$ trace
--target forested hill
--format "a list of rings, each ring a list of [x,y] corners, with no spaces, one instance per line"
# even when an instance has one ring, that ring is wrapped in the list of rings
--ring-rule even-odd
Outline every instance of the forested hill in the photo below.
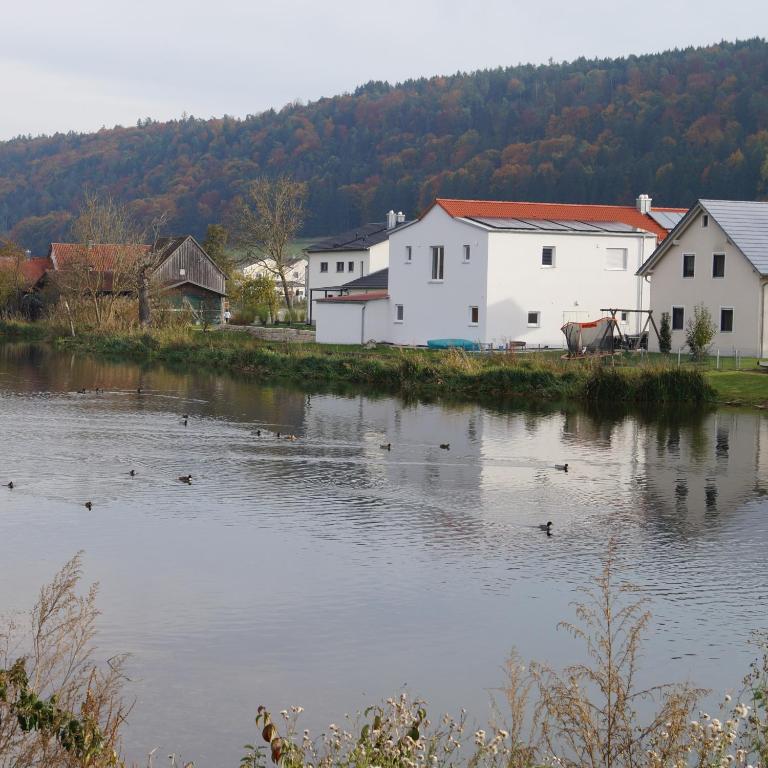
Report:
[[[396,86],[371,82],[349,94],[239,119],[187,119],[165,123],[148,121],[131,128],[104,129],[91,135],[65,134],[0,142],[0,232],[9,231],[26,246],[41,252],[49,240],[64,236],[85,185],[133,202],[140,216],[169,210],[174,231],[202,233],[208,223],[223,220],[229,201],[254,177],[284,172],[309,182],[310,196],[306,234],[328,233],[381,217],[390,207],[414,215],[436,195],[545,201],[630,202],[643,191],[661,205],[688,205],[698,197],[753,199],[766,196],[768,177],[768,44],[760,38],[747,41],[612,60],[585,60],[545,66],[521,66],[409,81]]]

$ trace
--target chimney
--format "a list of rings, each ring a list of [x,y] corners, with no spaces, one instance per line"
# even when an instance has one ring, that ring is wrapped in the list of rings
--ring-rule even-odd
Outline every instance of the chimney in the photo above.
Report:
[[[652,200],[647,194],[642,194],[637,197],[636,204],[637,210],[642,214],[646,215],[650,213]]]
[[[396,219],[397,224],[401,224],[405,222],[405,214],[401,211],[400,210],[397,214]]]
[[[396,225],[396,216],[395,211],[391,210],[387,213],[386,222],[386,229],[393,229]]]

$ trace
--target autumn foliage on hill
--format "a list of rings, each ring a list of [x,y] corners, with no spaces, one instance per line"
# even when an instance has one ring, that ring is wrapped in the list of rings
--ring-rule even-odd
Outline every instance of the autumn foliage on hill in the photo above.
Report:
[[[168,210],[172,230],[202,235],[208,223],[225,219],[232,201],[255,177],[288,174],[309,185],[305,234],[329,233],[382,217],[391,207],[415,215],[435,196],[629,203],[641,192],[651,194],[658,205],[689,205],[698,197],[758,199],[768,195],[768,42],[755,39],[650,55],[537,66],[527,65],[408,81],[396,86],[372,81],[352,93],[243,118],[185,119],[164,123],[140,121],[136,127],[107,129],[88,135],[70,133],[38,138],[22,137],[0,144],[0,229],[37,252],[64,234],[86,187],[132,203],[135,215],[146,219]]]

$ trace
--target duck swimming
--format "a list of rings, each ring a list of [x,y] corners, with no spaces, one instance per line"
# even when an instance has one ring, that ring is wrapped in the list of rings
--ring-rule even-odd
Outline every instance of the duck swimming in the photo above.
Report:
[[[129,472],[129,475],[132,477],[136,476],[136,471],[133,469],[132,468]]]
[[[440,449],[447,450],[451,449],[450,448],[450,444],[448,443],[443,443],[445,444],[440,444]]]
[[[93,505],[91,501],[90,500],[86,502],[85,502],[84,506],[90,511],[91,510]]]
[[[14,484],[13,481],[9,481],[11,482],[7,483],[7,487],[10,489],[12,489],[14,488]]]
[[[191,486],[192,477],[191,473],[188,475],[179,477],[178,480],[183,483],[190,484]]]
[[[547,534],[551,534],[551,529],[553,524],[550,520],[545,524],[541,524],[538,526],[539,530],[545,531]]]
[[[382,444],[380,445],[380,449],[384,450],[391,451],[391,443],[386,443],[388,444]]]
[[[568,467],[569,467],[568,463],[564,463],[566,464],[555,464],[555,469],[563,471],[568,472]]]

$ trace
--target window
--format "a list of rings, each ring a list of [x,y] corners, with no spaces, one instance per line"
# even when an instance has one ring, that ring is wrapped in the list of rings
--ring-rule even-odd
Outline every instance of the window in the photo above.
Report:
[[[179,272],[180,276],[184,276],[186,275],[186,271],[184,268],[180,268]]]
[[[432,258],[432,280],[444,280],[444,246],[431,246]]]
[[[720,313],[720,332],[733,332],[733,316],[734,312],[733,308],[721,308]]]
[[[540,312],[536,311],[529,311],[527,314],[527,327],[540,327]]]
[[[405,246],[405,259],[406,263],[411,263],[412,261],[412,246],[408,245],[409,246]]]
[[[348,264],[348,270],[350,273],[354,272],[354,263],[353,261],[349,261]]]
[[[395,322],[403,322],[404,318],[404,305],[400,304],[395,304]]]
[[[479,322],[479,306],[469,306],[469,319],[470,325],[477,325]]]
[[[328,271],[328,262],[321,262],[320,265],[320,272],[323,273],[327,273]]]
[[[541,266],[544,267],[554,267],[554,254],[555,250],[554,247],[542,247]]]
[[[693,278],[695,270],[695,254],[687,253],[683,253],[683,278]]]
[[[294,271],[293,274],[294,279],[298,279],[299,277],[299,273],[298,271]]]
[[[627,267],[627,249],[621,248],[606,248],[606,254],[605,269],[613,271],[626,271]]]
[[[718,253],[713,255],[713,267],[712,274],[713,278],[723,278],[725,274],[725,253]]]
[[[620,315],[620,322],[625,325],[628,324],[628,317],[629,313],[625,311],[622,311]]]
[[[702,226],[703,228],[707,228],[709,219],[708,214],[703,214],[702,219]]]
[[[672,306],[672,330],[683,330],[684,326],[684,307],[676,306]]]
[[[344,272],[344,262],[342,261],[337,261],[336,264],[336,272],[338,273],[340,272]]]
[[[471,249],[469,244],[465,244],[463,247],[463,261],[466,263],[470,261],[471,257]]]

